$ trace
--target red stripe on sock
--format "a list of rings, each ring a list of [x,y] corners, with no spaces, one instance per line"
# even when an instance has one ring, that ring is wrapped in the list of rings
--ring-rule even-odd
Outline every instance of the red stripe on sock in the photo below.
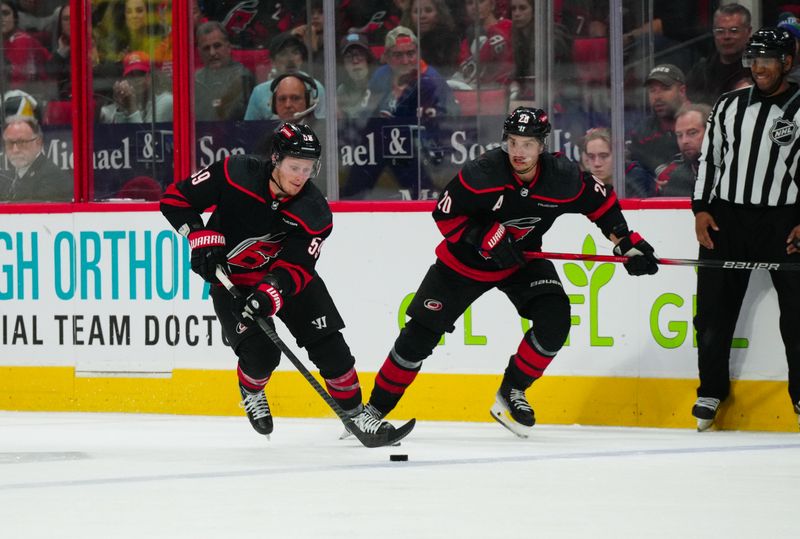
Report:
[[[325,379],[326,387],[330,395],[336,399],[340,400],[354,398],[360,390],[360,384],[357,373],[353,367],[350,370],[340,377],[332,379]]]
[[[249,390],[255,391],[259,391],[263,389],[268,382],[271,376],[261,379],[256,379],[245,374],[239,365],[237,368],[237,374],[239,381],[243,386]]]
[[[532,377],[539,378],[552,361],[552,357],[545,356],[535,351],[526,338],[523,339],[514,357],[515,365],[525,374]]]
[[[408,386],[413,382],[419,371],[417,370],[408,370],[401,367],[396,363],[393,360],[390,355],[385,361],[380,370],[379,374],[385,377],[389,381],[395,384]]]

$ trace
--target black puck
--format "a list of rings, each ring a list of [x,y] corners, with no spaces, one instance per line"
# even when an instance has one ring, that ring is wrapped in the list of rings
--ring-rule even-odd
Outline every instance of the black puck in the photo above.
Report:
[[[408,455],[406,454],[393,454],[391,455],[390,456],[390,461],[396,461],[394,462],[403,461],[408,461]]]

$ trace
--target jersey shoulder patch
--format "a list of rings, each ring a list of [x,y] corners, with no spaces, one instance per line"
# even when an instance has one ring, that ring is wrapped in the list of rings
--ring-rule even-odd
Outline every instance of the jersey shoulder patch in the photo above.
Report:
[[[309,181],[298,196],[294,198],[280,209],[284,217],[298,224],[310,234],[325,236],[329,235],[332,227],[332,213],[328,202],[316,186]]]
[[[583,186],[583,173],[577,164],[562,156],[558,156],[548,153],[543,153],[540,158],[541,173],[534,190],[534,196],[539,196],[557,200],[569,200],[575,198],[580,193]]]

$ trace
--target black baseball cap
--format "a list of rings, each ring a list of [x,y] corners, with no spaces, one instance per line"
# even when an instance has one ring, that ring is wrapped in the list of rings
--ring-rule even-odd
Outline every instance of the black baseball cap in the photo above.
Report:
[[[682,70],[673,64],[662,64],[654,67],[649,73],[644,84],[646,85],[651,81],[657,81],[669,86],[676,84],[685,84],[686,82],[685,76]]]

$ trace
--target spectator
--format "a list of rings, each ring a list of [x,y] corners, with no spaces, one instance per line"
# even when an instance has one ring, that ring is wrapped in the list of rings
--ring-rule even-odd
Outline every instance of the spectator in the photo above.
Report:
[[[733,89],[736,83],[748,76],[747,70],[741,65],[742,55],[751,33],[751,15],[749,10],[741,5],[733,3],[721,6],[715,11],[713,26],[714,43],[716,50],[711,56],[700,61],[691,70],[687,80],[688,96],[693,102],[714,103],[720,95]]]
[[[402,14],[408,7],[409,0],[342,0],[337,7],[337,16],[340,23],[339,27],[345,29],[347,33],[356,33],[364,35],[371,46],[383,46],[386,34],[392,29],[399,25]]]
[[[705,104],[694,104],[682,107],[675,116],[675,133],[680,151],[673,161],[659,171],[656,179],[659,196],[683,197],[692,196],[698,171],[700,155],[707,122],[712,108]]]
[[[282,121],[290,121],[294,123],[301,123],[314,109],[318,103],[313,80],[299,73],[285,73],[272,81],[272,99],[271,108],[275,116]]]
[[[581,164],[583,169],[591,174],[606,185],[615,186],[613,177],[614,167],[611,131],[607,128],[593,128],[588,130],[581,143]],[[627,162],[625,166],[625,198],[643,198],[653,196],[655,192],[655,184],[653,175],[647,172],[642,166],[635,162]]]
[[[793,65],[792,69],[787,77],[787,81],[800,84],[800,20],[793,14],[789,12],[784,12],[779,18],[778,28],[786,30],[792,35],[795,41],[795,54],[793,60]]]
[[[0,181],[0,200],[11,202],[70,202],[73,198],[73,182],[71,177],[47,158],[43,151],[43,135],[37,120],[26,116],[9,116],[6,120],[2,135],[5,156],[14,168],[13,177]]]
[[[98,39],[98,46],[101,62],[110,62],[119,61],[129,52],[138,51],[145,52],[151,58],[166,34],[165,28],[157,22],[156,14],[149,7],[150,0],[107,0],[93,2],[93,19]]]
[[[308,58],[308,52],[307,48],[301,39],[289,32],[275,36],[270,46],[273,69],[271,78],[263,83],[256,85],[250,97],[245,115],[245,120],[258,120],[277,119],[278,117],[272,106],[273,101],[272,96],[275,80],[281,75],[288,73],[295,73],[310,78],[309,74],[303,70],[304,64]],[[312,78],[316,92],[317,106],[313,112],[315,118],[320,119],[325,118],[324,88],[318,80]]]
[[[532,99],[534,95],[535,69],[535,34],[534,5],[533,0],[511,0],[512,39],[514,64],[513,80],[510,92],[512,99]],[[554,57],[557,66],[552,75],[560,79],[566,78],[564,71],[568,68],[571,61],[571,40],[565,27],[556,23],[553,25]]]
[[[172,94],[168,92],[158,92],[153,96],[153,86],[150,75],[151,65],[148,55],[140,51],[134,51],[126,55],[123,59],[123,68],[122,79],[114,83],[113,90],[113,103],[102,107],[99,120],[103,123],[132,123],[157,122],[168,122],[172,120]]]
[[[458,69],[460,62],[460,45],[456,25],[444,0],[412,0],[402,19],[401,24],[418,32],[421,55],[428,65],[432,66],[443,76],[448,78]]]
[[[404,195],[416,199],[434,195],[430,178],[425,167],[421,166],[415,158],[421,152],[435,163],[440,157],[439,131],[438,124],[439,118],[457,113],[457,105],[448,84],[437,71],[418,58],[418,40],[412,30],[400,25],[386,34],[384,57],[387,64],[376,69],[369,83],[370,100],[368,106],[372,116],[365,130],[376,133],[376,139],[381,140],[384,126],[396,133],[385,159],[376,164],[353,168],[350,176],[341,193],[342,198],[362,198],[368,195],[386,167],[390,168]],[[422,150],[414,150],[415,138],[409,125],[416,132],[420,132]]]
[[[195,116],[198,121],[243,120],[248,101],[254,86],[254,75],[240,63],[232,60],[230,43],[224,28],[218,21],[209,21],[198,26],[196,33],[196,41],[203,67],[195,72]]]
[[[687,101],[686,95],[685,76],[679,68],[670,64],[661,64],[652,69],[645,81],[649,102],[652,112],[631,134],[629,147],[631,160],[639,162],[654,178],[659,166],[670,162],[678,150],[674,132],[675,114]]]
[[[468,0],[466,6],[467,16],[471,22],[467,27],[467,36],[462,46],[462,62],[457,79],[473,86],[499,86],[507,84],[513,75],[514,66],[513,51],[511,45],[512,22],[504,18],[498,18],[495,14],[495,0]]]
[[[52,45],[53,52],[46,64],[46,71],[49,77],[56,81],[58,99],[63,100],[69,100],[71,97],[71,64],[70,49],[71,45],[70,38],[70,7],[67,2],[57,10],[57,22],[54,26]]]
[[[50,58],[50,54],[42,44],[28,33],[18,29],[19,14],[15,3],[8,1],[0,1],[0,26],[2,30],[4,56],[11,63],[10,80],[12,84],[20,86],[30,82],[39,81],[45,78],[46,72],[45,64]]]
[[[322,0],[310,0],[310,17],[308,22],[297,26],[292,29],[290,32],[305,42],[310,55],[309,62],[309,70],[313,77],[324,78],[324,53],[323,24],[324,20]]]
[[[306,0],[257,0],[216,0],[202,2],[202,12],[208,19],[220,21],[225,28],[233,47],[247,49],[266,48],[270,42],[270,38],[282,33],[289,31],[306,20]]]
[[[343,69],[340,78],[341,82],[337,89],[337,103],[341,116],[348,118],[362,118],[367,108],[370,95],[369,82],[375,67],[375,61],[367,41],[363,35],[354,33],[346,35],[342,40],[340,46],[340,53],[343,59]]]

